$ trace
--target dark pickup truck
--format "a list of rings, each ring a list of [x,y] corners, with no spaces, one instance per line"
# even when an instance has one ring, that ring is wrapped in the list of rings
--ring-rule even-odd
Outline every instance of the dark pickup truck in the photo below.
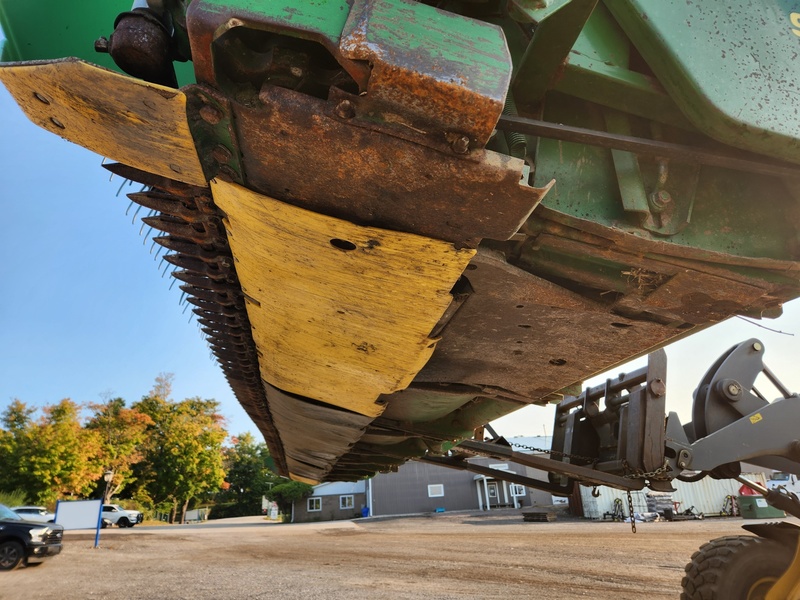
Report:
[[[14,570],[24,563],[29,566],[39,564],[45,559],[61,552],[62,548],[63,526],[52,523],[47,524],[25,521],[17,514],[4,505],[0,504],[0,571]]]

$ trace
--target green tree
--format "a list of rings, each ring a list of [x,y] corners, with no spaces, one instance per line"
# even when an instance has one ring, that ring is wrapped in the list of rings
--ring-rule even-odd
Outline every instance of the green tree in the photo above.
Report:
[[[0,429],[0,489],[7,492],[23,488],[26,483],[20,475],[20,469],[21,455],[25,447],[28,431],[33,427],[32,416],[36,410],[32,408],[28,408],[26,404],[15,398],[2,414],[2,429]]]
[[[146,430],[146,441],[143,446],[144,459],[135,469],[139,487],[138,497],[146,496],[153,505],[170,505],[170,522],[174,522],[176,518],[183,521],[190,502],[220,490],[224,477],[222,458],[222,444],[227,435],[224,425],[224,420],[218,412],[219,405],[216,401],[192,398],[176,403],[163,395],[171,390],[171,385],[162,385],[171,380],[171,376],[160,375],[151,394],[131,407],[149,416],[153,422]]]
[[[17,440],[19,487],[38,503],[53,504],[57,499],[66,495],[86,496],[91,490],[102,473],[102,467],[96,460],[100,453],[98,434],[81,426],[79,406],[69,399],[64,399],[58,403],[44,408],[42,417],[19,432]]]
[[[100,454],[98,459],[104,470],[111,472],[111,481],[106,485],[104,480],[99,482],[103,489],[103,503],[109,503],[113,495],[118,494],[133,478],[133,465],[143,460],[142,444],[144,444],[147,428],[154,423],[149,416],[136,410],[126,408],[123,398],[114,398],[102,404],[90,404],[93,415],[86,425],[87,429],[97,432],[100,445]]]
[[[225,515],[232,516],[260,514],[262,506],[262,499],[273,485],[280,483],[281,479],[271,471],[272,461],[266,444],[256,442],[252,434],[248,432],[232,437],[232,445],[223,449],[223,460],[226,473],[224,490],[216,496],[216,502],[236,505]]]
[[[265,494],[269,500],[275,501],[278,505],[280,512],[284,515],[290,514],[292,505],[295,501],[303,499],[311,495],[313,491],[313,486],[302,482],[294,481],[288,481],[274,486]]]

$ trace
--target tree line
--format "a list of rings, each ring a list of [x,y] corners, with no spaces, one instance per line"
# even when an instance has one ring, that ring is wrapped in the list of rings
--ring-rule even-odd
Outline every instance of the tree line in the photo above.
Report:
[[[292,501],[311,494],[311,486],[277,477],[272,470],[273,464],[267,447],[248,433],[229,438],[217,400],[196,397],[177,401],[170,399],[172,374],[161,374],[148,394],[128,407],[123,398],[113,398],[101,403],[90,403],[84,407],[68,399],[44,407],[37,419],[37,410],[16,399],[0,414],[0,492],[15,493],[17,498],[24,496],[28,503],[53,506],[58,499],[102,498],[105,504],[113,498],[126,501],[147,513],[168,513],[170,522],[183,522],[187,510],[199,505],[213,505],[211,517],[260,514],[263,495],[278,502],[282,511],[289,509]]]

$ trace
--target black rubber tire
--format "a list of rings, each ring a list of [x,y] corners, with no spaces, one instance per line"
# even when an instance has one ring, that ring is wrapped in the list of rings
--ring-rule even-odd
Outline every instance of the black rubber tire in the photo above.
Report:
[[[682,580],[681,600],[762,600],[774,582],[785,572],[792,560],[794,551],[788,547],[771,540],[758,537],[741,535],[718,538],[703,545],[693,556],[685,568],[686,574]]]
[[[117,525],[121,528],[129,527],[130,526],[130,522],[129,521],[126,517],[123,517],[118,520]]]
[[[11,540],[0,543],[0,570],[5,571],[10,571],[19,567],[25,558],[24,549],[20,543]]]

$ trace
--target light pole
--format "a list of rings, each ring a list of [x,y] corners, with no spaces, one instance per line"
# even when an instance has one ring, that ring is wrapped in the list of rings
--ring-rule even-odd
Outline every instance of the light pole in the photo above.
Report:
[[[103,478],[106,483],[104,492],[103,497],[103,504],[107,503],[108,494],[110,482],[112,481],[114,473],[110,470],[104,472]]]

